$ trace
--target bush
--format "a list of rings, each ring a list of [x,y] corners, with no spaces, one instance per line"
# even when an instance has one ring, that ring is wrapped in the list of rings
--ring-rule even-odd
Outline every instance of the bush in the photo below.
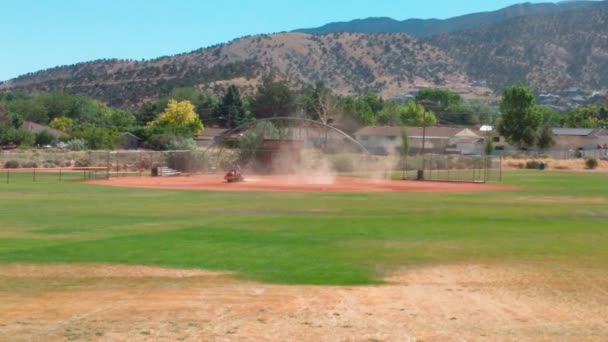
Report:
[[[346,156],[338,156],[332,159],[332,166],[335,171],[338,172],[353,172],[354,170],[354,164],[352,160]]]
[[[24,168],[37,168],[38,166],[39,165],[35,162],[31,161],[27,162],[23,162],[21,166]]]
[[[18,161],[14,160],[10,160],[4,163],[4,168],[9,169],[15,169],[20,167],[20,163]]]
[[[525,167],[527,169],[540,169],[541,162],[535,160],[531,160],[526,162]]]
[[[178,135],[170,133],[163,134],[158,134],[151,136],[145,144],[147,148],[159,151],[178,150],[193,150],[197,147],[196,143],[192,138],[188,138]]]
[[[80,138],[86,140],[86,145],[89,149],[96,150],[113,149],[115,144],[116,137],[118,136],[118,133],[114,130],[102,127],[88,127],[84,129],[73,134],[76,138]]]
[[[31,146],[34,142],[35,138],[34,134],[26,130],[20,129],[11,128],[5,129],[0,128],[0,145],[15,144],[20,146],[22,145],[27,147]]]
[[[83,139],[73,139],[67,142],[67,147],[69,150],[76,151],[80,151],[87,150],[87,145],[85,140]]]
[[[77,159],[75,162],[75,166],[78,167],[89,167],[91,164],[89,160],[87,159]]]
[[[49,145],[53,145],[57,143],[57,138],[46,130],[43,130],[35,135],[35,144],[40,146]]]
[[[588,158],[585,160],[585,164],[588,169],[596,169],[598,165],[598,160],[595,158]]]

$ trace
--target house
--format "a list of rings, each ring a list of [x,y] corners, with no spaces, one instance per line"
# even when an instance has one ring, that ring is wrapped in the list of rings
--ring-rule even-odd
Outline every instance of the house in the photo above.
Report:
[[[457,154],[479,154],[483,153],[484,139],[470,129],[466,128],[446,127],[428,127],[425,129],[421,127],[404,127],[407,131],[409,140],[410,153],[417,153],[422,150],[424,141],[424,152],[442,154],[450,153]],[[402,127],[386,126],[369,126],[361,129],[355,133],[355,138],[372,153],[382,155],[397,153],[402,142]]]
[[[211,145],[217,142],[219,136],[228,131],[228,129],[215,127],[209,127],[211,128],[206,128],[201,131],[194,139],[199,147],[206,147]]]
[[[23,129],[35,134],[38,134],[44,131],[46,131],[57,139],[66,138],[69,136],[67,134],[61,131],[57,130],[45,125],[43,125],[28,121],[25,121],[22,127]]]
[[[479,127],[472,129],[475,134],[483,138],[484,144],[487,139],[491,139],[496,153],[500,153],[507,150],[511,147],[507,141],[505,137],[501,136],[495,128],[495,127],[488,125],[483,125]],[[485,145],[484,148],[485,151]]]
[[[603,149],[604,146],[608,146],[608,129],[576,128],[553,128],[552,132],[554,136],[555,143],[554,150],[592,150]]]
[[[123,149],[130,150],[138,149],[140,147],[144,140],[140,138],[129,132],[124,132],[120,134],[121,143],[120,144]]]

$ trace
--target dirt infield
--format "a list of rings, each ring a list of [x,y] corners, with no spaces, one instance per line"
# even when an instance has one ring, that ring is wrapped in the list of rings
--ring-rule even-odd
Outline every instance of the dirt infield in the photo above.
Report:
[[[269,191],[276,192],[280,191],[291,192],[473,192],[514,190],[518,187],[496,184],[406,181],[396,181],[355,177],[308,177],[286,176],[255,176],[247,177],[245,182],[231,183],[224,182],[222,175],[198,175],[196,176],[166,177],[114,178],[107,180],[99,180],[88,182],[90,184],[104,185],[122,187],[169,189],[209,190],[218,191]]]
[[[606,293],[607,280],[602,271],[575,269],[546,269],[540,265],[449,265],[403,270],[387,278],[389,285],[360,287],[328,286],[282,286],[235,279],[226,274],[196,270],[188,271],[136,266],[92,265],[2,265],[0,276],[0,341],[111,341],[437,341],[604,341],[608,333],[608,297]]]

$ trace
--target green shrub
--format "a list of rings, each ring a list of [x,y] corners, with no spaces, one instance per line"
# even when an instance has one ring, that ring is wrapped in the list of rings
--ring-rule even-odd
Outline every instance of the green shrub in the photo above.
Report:
[[[77,159],[75,162],[75,166],[78,167],[88,167],[92,164],[91,163],[88,159]]]
[[[332,165],[333,169],[337,172],[353,172],[355,168],[352,159],[346,156],[337,156],[332,159]]]
[[[10,160],[4,163],[4,168],[9,169],[15,169],[20,167],[20,163],[18,161],[14,160]]]
[[[153,135],[146,141],[145,146],[147,148],[159,151],[178,150],[193,150],[197,147],[196,143],[193,139],[170,133],[166,133],[164,134],[159,134]]]
[[[535,160],[531,160],[526,162],[525,167],[527,169],[540,169],[541,162]]]
[[[49,145],[53,145],[57,143],[57,138],[49,132],[47,130],[43,130],[35,135],[35,144],[40,146]]]
[[[67,142],[67,148],[72,151],[80,151],[87,150],[87,145],[85,140],[83,139],[73,139]]]
[[[588,158],[585,160],[585,164],[588,169],[596,169],[598,165],[598,160],[595,158]]]

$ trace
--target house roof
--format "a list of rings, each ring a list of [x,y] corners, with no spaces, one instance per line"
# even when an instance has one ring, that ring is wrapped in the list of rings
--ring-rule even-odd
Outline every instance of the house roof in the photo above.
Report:
[[[594,132],[594,135],[599,136],[608,136],[608,129],[599,129]]]
[[[197,135],[197,138],[213,138],[218,136],[222,134],[227,131],[229,129],[210,127],[212,128],[206,128],[201,132]]]
[[[425,134],[427,138],[449,138],[458,136],[459,137],[475,137],[479,138],[480,137],[468,128],[446,127],[427,127]],[[373,136],[401,136],[403,127],[395,126],[369,126],[361,129],[354,134],[358,136],[362,135]],[[410,138],[423,136],[424,127],[404,127],[407,131],[408,135]]]
[[[588,136],[592,135],[595,130],[596,129],[578,128],[552,128],[552,133],[557,136]]]
[[[27,121],[25,122],[24,122],[22,127],[26,130],[36,134],[46,130],[49,133],[57,138],[65,137],[68,135],[63,132],[52,128],[48,126],[38,124],[33,122]]]

